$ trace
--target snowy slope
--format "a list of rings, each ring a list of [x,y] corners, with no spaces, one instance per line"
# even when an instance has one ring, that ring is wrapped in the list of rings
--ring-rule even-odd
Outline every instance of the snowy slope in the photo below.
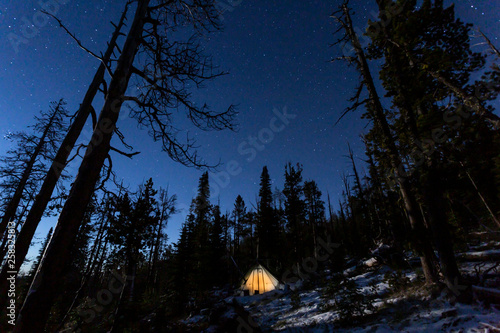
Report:
[[[384,282],[384,274],[391,269],[383,266],[373,271],[369,271],[352,277],[364,295],[374,298],[375,313],[367,317],[364,322],[352,323],[351,327],[339,327],[338,320],[340,315],[334,310],[326,311],[322,309],[321,288],[299,292],[300,300],[300,308],[292,309],[290,294],[282,291],[277,291],[254,297],[236,297],[237,302],[243,305],[246,310],[250,312],[256,322],[263,331],[302,332],[434,332],[438,331],[451,332],[494,332],[494,329],[500,327],[500,311],[494,308],[486,309],[478,305],[451,304],[443,295],[431,300],[430,295],[424,292],[420,293],[414,290],[410,293],[389,296],[390,290],[388,283]],[[403,274],[411,281],[417,280],[416,273],[407,271]],[[419,294],[419,296],[408,296],[408,294]],[[470,270],[470,265],[466,266],[466,270]]]

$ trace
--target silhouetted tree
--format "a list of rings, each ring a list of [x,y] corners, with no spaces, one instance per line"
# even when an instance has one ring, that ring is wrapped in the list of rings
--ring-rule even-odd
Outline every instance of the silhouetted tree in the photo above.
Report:
[[[68,249],[75,238],[85,210],[93,193],[101,171],[111,149],[110,143],[119,117],[122,105],[126,100],[137,104],[137,108],[133,108],[132,115],[143,126],[147,127],[155,140],[161,140],[163,149],[173,159],[187,165],[203,166],[203,162],[198,159],[190,141],[185,145],[176,140],[172,122],[171,109],[176,109],[180,106],[185,109],[189,118],[196,126],[206,129],[218,129],[231,128],[234,112],[232,108],[222,113],[214,113],[205,105],[195,104],[191,101],[188,87],[192,83],[198,86],[205,80],[217,77],[209,60],[201,54],[201,50],[195,39],[190,39],[186,42],[175,39],[183,35],[171,31],[180,24],[193,26],[197,29],[208,31],[213,27],[217,28],[217,12],[213,1],[164,1],[138,0],[125,42],[122,47],[108,87],[104,104],[77,175],[61,213],[51,241],[45,255],[44,263],[37,273],[29,294],[22,306],[15,331],[42,331],[53,303],[55,288],[59,281],[61,270],[70,259]],[[142,81],[138,96],[125,96],[132,74]],[[142,58],[135,61],[137,52],[142,54]],[[144,66],[139,70],[142,60]]]

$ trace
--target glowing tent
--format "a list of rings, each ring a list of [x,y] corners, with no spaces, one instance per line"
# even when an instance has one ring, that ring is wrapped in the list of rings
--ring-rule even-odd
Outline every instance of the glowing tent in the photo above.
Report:
[[[268,270],[258,263],[257,265],[251,268],[245,276],[243,280],[240,288],[244,295],[250,295],[261,294],[278,288],[279,282]]]

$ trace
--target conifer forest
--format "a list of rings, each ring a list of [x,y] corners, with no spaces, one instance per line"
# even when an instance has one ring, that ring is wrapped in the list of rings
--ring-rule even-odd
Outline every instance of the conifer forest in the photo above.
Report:
[[[495,0],[301,0],[279,1],[221,0],[30,0],[0,2],[0,24],[3,38],[0,110],[0,332],[405,332],[500,332],[500,3]]]

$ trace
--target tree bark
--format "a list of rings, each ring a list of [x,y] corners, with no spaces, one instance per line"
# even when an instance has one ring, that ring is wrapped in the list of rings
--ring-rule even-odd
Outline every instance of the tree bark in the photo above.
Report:
[[[67,200],[61,212],[54,234],[45,254],[43,262],[37,273],[34,281],[20,311],[14,332],[43,332],[46,323],[57,292],[57,287],[61,280],[61,275],[64,268],[70,260],[70,249],[79,229],[86,208],[91,198],[105,160],[110,150],[110,143],[116,124],[131,74],[131,69],[141,40],[148,9],[149,0],[139,0],[137,6],[133,21],[115,70],[105,102],[92,137]]]

